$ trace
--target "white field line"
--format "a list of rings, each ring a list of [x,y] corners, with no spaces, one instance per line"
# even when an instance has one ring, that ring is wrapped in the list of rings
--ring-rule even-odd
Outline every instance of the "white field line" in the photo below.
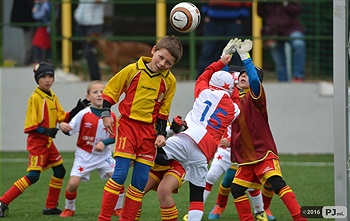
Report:
[[[334,166],[334,163],[332,162],[293,162],[283,161],[282,160],[281,165],[286,166],[302,166],[319,167],[330,166]],[[28,162],[28,159],[24,158],[0,158],[0,163],[21,163]],[[65,163],[66,162],[71,162],[74,160],[72,159],[63,159]]]

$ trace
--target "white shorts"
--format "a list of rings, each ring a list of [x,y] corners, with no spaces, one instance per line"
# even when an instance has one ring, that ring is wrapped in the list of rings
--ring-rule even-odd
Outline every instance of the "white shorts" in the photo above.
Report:
[[[224,171],[226,171],[233,165],[230,158],[230,147],[224,148],[218,147],[216,152],[211,163],[211,166],[216,165],[220,166]]]
[[[185,179],[193,184],[198,186],[205,187],[206,180],[205,180],[208,169],[208,163],[206,158],[198,146],[188,135],[184,134],[177,134],[167,139],[166,144],[163,148],[166,154],[169,159],[174,159],[180,162],[186,170],[186,174]]]
[[[85,151],[80,148],[76,148],[74,162],[70,175],[70,176],[74,176],[81,177],[81,181],[89,181],[90,177],[90,173],[94,170],[97,170],[101,179],[106,179],[110,177],[107,174],[114,171],[115,161],[112,157],[110,151],[104,151],[107,153],[103,154],[93,154]]]

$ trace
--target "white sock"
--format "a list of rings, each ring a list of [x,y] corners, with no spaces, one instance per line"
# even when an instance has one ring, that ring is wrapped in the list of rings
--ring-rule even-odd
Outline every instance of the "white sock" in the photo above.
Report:
[[[264,207],[261,191],[260,192],[257,196],[252,196],[249,194],[248,194],[252,204],[254,211],[254,213],[259,213],[263,211],[264,211]],[[248,191],[253,190],[255,189],[248,189]]]
[[[115,209],[113,210],[122,209],[123,207],[124,200],[125,194],[126,193],[121,193],[123,194],[119,194],[119,197],[117,202],[115,206]]]
[[[204,190],[203,195],[203,200],[204,204],[207,198],[211,192],[212,191]]]
[[[199,210],[189,210],[188,213],[188,221],[201,221],[203,215],[203,211]]]
[[[75,200],[76,199],[72,200],[65,199],[65,209],[67,209],[75,211]]]

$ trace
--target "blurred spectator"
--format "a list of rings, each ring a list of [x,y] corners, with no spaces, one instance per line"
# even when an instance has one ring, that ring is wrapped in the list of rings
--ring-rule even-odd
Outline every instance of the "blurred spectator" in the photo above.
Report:
[[[32,10],[32,15],[35,20],[42,25],[36,28],[32,42],[34,55],[33,60],[34,58],[34,63],[38,63],[44,61],[51,62],[51,44],[50,31],[51,9],[51,3],[47,0],[35,0],[34,3],[35,3]]]
[[[251,2],[242,2],[231,0],[225,0],[221,1],[215,0],[210,0],[201,7],[201,11],[203,28],[203,37],[228,36],[223,39],[229,39],[246,35],[248,34],[246,28],[251,15]],[[203,40],[201,52],[198,63],[197,72],[197,77],[202,74],[205,68],[213,62],[220,58],[221,53],[220,49],[224,48],[227,43],[227,40]],[[235,53],[231,59],[231,63],[237,65],[242,66],[241,60]]]
[[[275,39],[267,39],[266,44],[270,50],[272,58],[274,61],[278,79],[279,81],[284,82],[288,81],[286,54],[285,51],[285,43],[289,43],[292,50],[292,74],[293,82],[303,82],[305,78],[304,72],[306,56],[306,46],[304,38],[304,30],[298,18],[302,10],[301,4],[297,2],[281,1],[272,3],[259,1],[258,6],[258,14],[263,20],[263,27],[261,31],[262,36],[278,37]]]
[[[32,64],[31,63],[33,59],[32,40],[35,28],[29,23],[35,23],[35,21],[32,16],[32,9],[34,5],[34,0],[14,0],[11,12],[11,23],[20,23],[18,24],[14,24],[15,27],[20,27],[23,31],[24,47],[25,47],[24,51],[24,55],[23,64],[26,65]]]
[[[78,35],[84,37],[97,37],[101,35],[103,30],[104,20],[104,7],[107,0],[79,0],[78,6],[74,13],[74,17],[77,24]],[[101,80],[101,75],[97,57],[97,49],[95,48],[93,43],[87,39],[82,42],[83,52],[85,57],[87,61],[90,77],[91,80]]]

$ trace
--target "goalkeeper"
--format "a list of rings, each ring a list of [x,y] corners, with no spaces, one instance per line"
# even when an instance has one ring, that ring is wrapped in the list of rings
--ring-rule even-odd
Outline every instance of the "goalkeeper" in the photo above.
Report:
[[[268,121],[266,95],[262,84],[263,76],[262,70],[254,65],[249,54],[253,44],[251,40],[247,39],[242,42],[241,40],[236,41],[235,47],[242,60],[244,67],[241,71],[238,80],[238,86],[242,89],[240,94],[241,108],[241,113],[232,125],[231,144],[231,162],[237,162],[239,166],[231,187],[231,192],[234,198],[234,203],[240,219],[243,221],[254,220],[251,210],[249,199],[245,192],[249,188],[259,188],[261,184],[272,188],[273,192],[269,193],[263,193],[264,210],[269,208],[274,191],[280,197],[288,210],[294,221],[302,221],[307,220],[301,216],[300,207],[293,191],[286,183],[283,179],[276,146]]]

